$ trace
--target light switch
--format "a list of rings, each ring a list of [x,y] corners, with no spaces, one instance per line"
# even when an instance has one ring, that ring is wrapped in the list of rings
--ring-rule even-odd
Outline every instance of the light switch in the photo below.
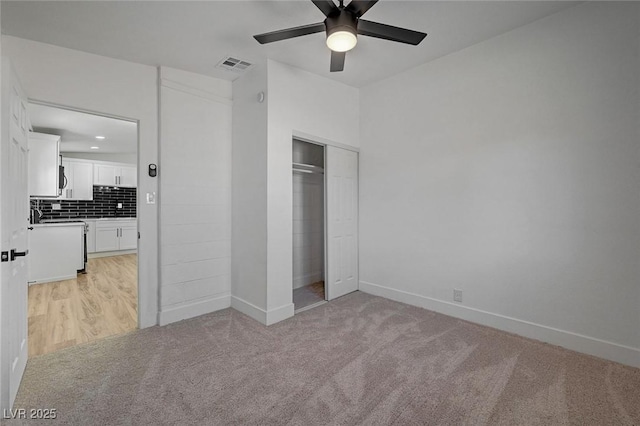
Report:
[[[155,192],[149,192],[151,193],[146,193],[146,196],[147,204],[155,204],[156,201],[155,200],[156,197],[154,196],[156,195]]]
[[[52,204],[52,210],[60,210],[61,208],[61,204],[55,203],[56,204]]]
[[[117,205],[117,209],[122,209],[123,207],[123,203],[118,202]]]

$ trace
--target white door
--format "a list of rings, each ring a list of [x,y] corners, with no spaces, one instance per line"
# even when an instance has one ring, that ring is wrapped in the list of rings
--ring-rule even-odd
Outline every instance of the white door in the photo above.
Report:
[[[358,153],[334,147],[327,145],[326,156],[325,173],[327,177],[327,278],[327,299],[331,300],[357,290],[358,286]]]
[[[27,334],[27,231],[29,214],[27,176],[28,153],[27,146],[28,133],[27,100],[14,72],[6,58],[2,58],[2,102],[1,106],[2,134],[0,141],[0,201],[0,239],[3,258],[1,264],[0,299],[1,303],[0,316],[1,321],[0,332],[0,409],[7,409],[12,406],[25,368],[28,355]]]

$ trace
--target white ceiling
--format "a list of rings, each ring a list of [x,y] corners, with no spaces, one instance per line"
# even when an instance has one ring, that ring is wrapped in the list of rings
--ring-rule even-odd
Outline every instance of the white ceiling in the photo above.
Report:
[[[121,153],[137,153],[137,124],[132,122],[48,106],[29,103],[29,117],[34,131],[61,136],[60,152]],[[105,136],[104,140],[98,140],[95,136]],[[99,150],[92,150],[90,146],[98,146]]]
[[[156,66],[163,65],[230,80],[239,77],[235,73],[213,68],[226,54],[253,62],[261,62],[269,58],[328,77],[355,87],[361,87],[516,28],[573,5],[578,2],[546,1],[506,1],[482,2],[381,0],[365,15],[366,19],[426,32],[429,36],[417,47],[361,36],[355,49],[347,54],[344,72],[329,73],[329,51],[321,33],[260,46],[251,35],[323,21],[324,15],[308,0],[280,1],[127,1],[19,1],[15,2],[2,0],[2,33],[120,59]]]

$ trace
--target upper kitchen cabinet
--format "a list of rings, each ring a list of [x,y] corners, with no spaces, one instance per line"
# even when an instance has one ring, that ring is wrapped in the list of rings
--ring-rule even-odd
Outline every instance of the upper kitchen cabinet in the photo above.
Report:
[[[31,132],[29,135],[28,146],[28,173],[29,177],[28,182],[29,194],[31,197],[44,198],[54,198],[59,196],[59,171],[60,159],[59,154],[60,140],[60,136],[40,133]]]
[[[94,165],[94,185],[105,186],[132,187],[137,187],[137,170],[135,166],[119,164],[100,163],[96,162]]]
[[[77,200],[93,200],[93,163],[88,161],[79,160],[67,158],[63,158],[62,164],[64,168],[65,184],[60,199]]]
[[[122,166],[120,169],[119,182],[119,186],[128,187],[137,187],[137,168],[134,166]]]

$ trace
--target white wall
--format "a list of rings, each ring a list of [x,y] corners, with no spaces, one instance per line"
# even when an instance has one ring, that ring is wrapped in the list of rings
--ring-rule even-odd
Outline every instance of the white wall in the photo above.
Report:
[[[269,324],[293,315],[292,292],[292,175],[291,171],[293,134],[308,135],[320,142],[324,139],[343,145],[357,148],[360,144],[359,129],[359,91],[352,87],[270,60],[268,64],[268,142],[267,165],[267,288],[267,314]]]
[[[137,153],[105,153],[97,154],[93,153],[73,152],[60,152],[64,157],[73,158],[101,161],[116,162],[128,164],[137,164]]]
[[[585,3],[361,90],[361,138],[360,257],[361,289],[640,367],[640,256],[639,79],[640,71],[639,26],[640,6],[636,3]],[[463,290],[463,304],[451,304],[454,287]]]
[[[267,88],[267,69],[265,65],[258,64],[233,82],[233,110],[232,187],[232,306],[259,321],[266,323],[267,233],[266,193],[267,184],[267,101],[258,102],[258,94],[262,92],[268,97]]]
[[[357,89],[318,76],[274,61],[267,61],[266,65],[259,65],[234,82],[233,133],[233,205],[232,306],[266,324],[271,324],[293,315],[292,290],[293,275],[292,270],[293,211],[292,142],[293,134],[324,143],[333,143],[351,147],[359,146],[359,101]],[[264,103],[258,103],[257,96],[261,91],[266,94]]]
[[[159,171],[160,183],[160,229],[161,285],[159,323],[163,324],[203,314],[230,306],[231,218],[231,131],[232,121],[231,82],[163,67],[160,71],[160,150],[161,166]]]
[[[11,58],[28,96],[32,99],[93,112],[139,120],[139,141],[138,152],[142,171],[150,163],[158,163],[157,150],[157,73],[155,68],[22,39],[2,35],[2,53]],[[146,192],[158,192],[158,180],[150,177],[145,173],[139,173],[138,183],[139,209],[139,229],[141,236],[139,243],[139,291],[140,327],[147,327],[156,324],[158,307],[158,242],[157,233],[158,225],[156,205],[145,205]]]

